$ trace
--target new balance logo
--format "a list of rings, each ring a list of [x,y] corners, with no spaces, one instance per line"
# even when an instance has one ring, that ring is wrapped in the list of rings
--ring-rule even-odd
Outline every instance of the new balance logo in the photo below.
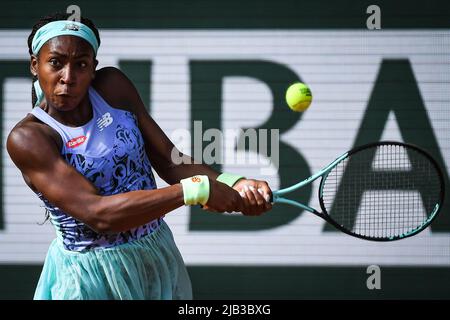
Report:
[[[71,23],[67,23],[63,29],[61,31],[67,30],[78,31],[79,31],[79,26],[78,26],[75,24]]]
[[[99,131],[103,131],[103,129],[107,127],[111,124],[112,124],[113,120],[113,119],[110,113],[109,112],[104,114],[103,113],[102,117],[97,119],[97,125],[99,129]]]

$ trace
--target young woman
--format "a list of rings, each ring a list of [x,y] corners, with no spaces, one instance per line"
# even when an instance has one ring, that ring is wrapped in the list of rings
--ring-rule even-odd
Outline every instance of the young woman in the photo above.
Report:
[[[112,67],[96,70],[96,55],[100,42],[99,33],[91,21],[83,18],[80,22],[67,21],[68,15],[57,14],[40,19],[33,28],[28,40],[34,84],[32,90],[33,110],[13,128],[7,139],[7,149],[13,161],[21,171],[26,183],[44,203],[50,219],[57,231],[57,237],[50,246],[35,294],[34,299],[192,299],[191,283],[184,264],[169,228],[163,219],[164,215],[183,205],[202,205],[205,210],[216,212],[241,212],[246,215],[259,215],[271,209],[269,199],[271,191],[266,182],[215,171],[206,165],[192,164],[175,165],[170,158],[175,147],[147,112],[134,86],[124,74]],[[171,186],[157,190],[151,167]]]

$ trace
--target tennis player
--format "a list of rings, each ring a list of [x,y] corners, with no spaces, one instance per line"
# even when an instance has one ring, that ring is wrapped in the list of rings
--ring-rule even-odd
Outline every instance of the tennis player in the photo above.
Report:
[[[68,14],[55,14],[37,21],[28,39],[31,61],[30,68],[34,82],[32,90],[32,111],[14,127],[7,139],[7,149],[13,161],[21,171],[26,183],[44,203],[48,216],[56,230],[57,237],[50,245],[34,297],[36,299],[192,299],[191,283],[183,261],[164,216],[179,207],[186,205],[202,205],[205,210],[216,212],[241,212],[245,215],[260,215],[272,208],[268,200],[272,192],[266,182],[227,173],[219,173],[204,164],[174,164],[171,159],[171,151],[175,147],[147,112],[134,86],[126,76],[117,69],[110,67],[97,70],[96,56],[100,41],[98,30],[89,19],[82,18],[81,22],[67,21]],[[151,167],[171,186],[157,189]]]

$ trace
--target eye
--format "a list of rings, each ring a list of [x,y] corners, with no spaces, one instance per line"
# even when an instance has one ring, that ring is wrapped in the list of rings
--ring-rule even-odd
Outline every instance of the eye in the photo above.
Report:
[[[59,65],[59,61],[57,59],[53,58],[49,60],[49,62],[51,65],[55,67]]]
[[[80,63],[79,61],[79,66],[83,68],[87,67],[87,63],[83,61],[81,61]]]

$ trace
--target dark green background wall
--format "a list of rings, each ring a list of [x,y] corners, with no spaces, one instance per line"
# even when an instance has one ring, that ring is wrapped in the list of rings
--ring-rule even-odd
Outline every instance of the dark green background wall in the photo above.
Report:
[[[175,1],[171,0],[105,1],[27,1],[19,0],[17,1],[3,1],[2,6],[0,28],[30,28],[37,17],[51,12],[60,10],[72,4],[80,6],[85,14],[93,19],[100,28],[136,28],[167,29],[190,28],[276,29],[280,28],[335,29],[351,28],[358,29],[365,28],[366,16],[366,8],[374,3],[382,8],[382,28],[450,28],[449,13],[449,2],[444,0],[427,1],[387,0],[376,1],[364,0],[358,1],[346,0],[334,1],[268,0],[264,1],[252,0],[239,1],[235,0],[222,1],[198,0]]]
[[[187,267],[193,283],[194,299],[271,299],[275,300],[308,299],[449,299],[449,292],[450,274],[448,267],[436,268],[415,268],[381,267],[381,290],[368,290],[366,286],[367,275],[365,267],[326,267],[322,266],[300,267],[229,267],[207,266],[205,267]],[[31,299],[42,266],[2,265],[0,269],[0,299]]]

